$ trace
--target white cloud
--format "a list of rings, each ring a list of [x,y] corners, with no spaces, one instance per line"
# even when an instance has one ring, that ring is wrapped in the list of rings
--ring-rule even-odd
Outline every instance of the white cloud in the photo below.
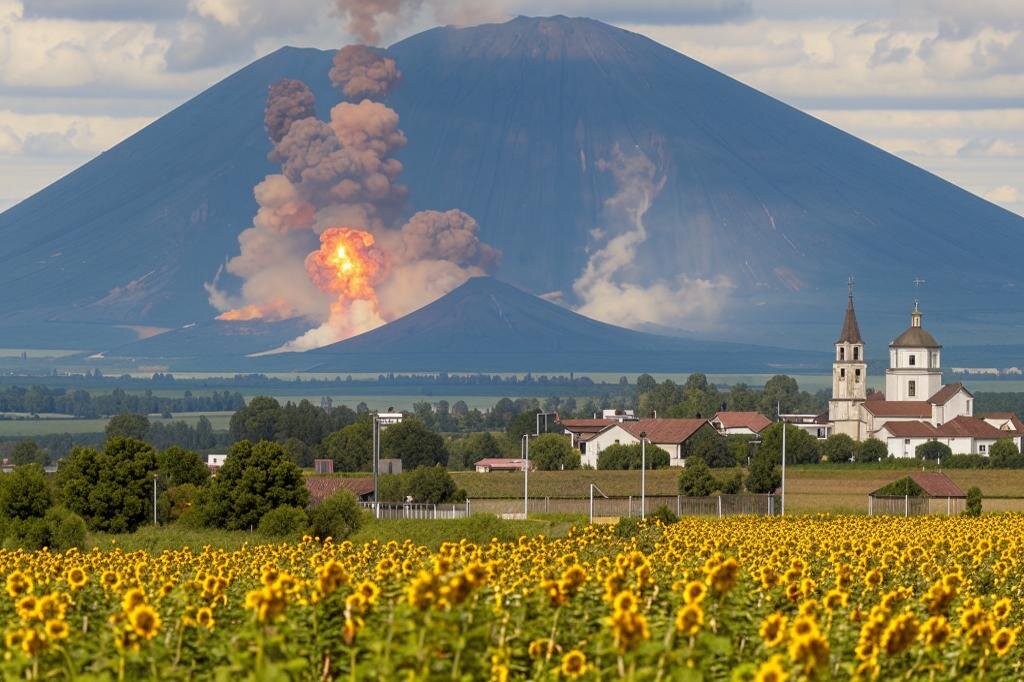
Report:
[[[998,204],[1015,204],[1021,202],[1021,195],[1018,189],[1009,185],[1002,185],[982,194],[985,199]]]

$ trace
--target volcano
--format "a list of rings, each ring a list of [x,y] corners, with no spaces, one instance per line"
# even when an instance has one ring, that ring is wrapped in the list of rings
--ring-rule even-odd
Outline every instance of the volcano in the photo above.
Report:
[[[587,19],[521,17],[505,23],[425,31],[387,48],[403,73],[402,85],[386,100],[398,113],[409,142],[399,155],[409,193],[408,210],[462,208],[479,220],[482,238],[504,252],[499,277],[533,293],[557,296],[569,306],[581,303],[574,288],[596,250],[627,228],[607,216],[607,202],[619,189],[607,165],[618,148],[650,159],[660,188],[645,216],[646,235],[622,275],[642,290],[661,278],[728,281],[721,298],[710,305],[715,333],[732,341],[758,338],[759,343],[829,348],[841,316],[847,275],[856,276],[859,317],[869,345],[882,348],[909,312],[914,276],[928,279],[921,303],[948,345],[967,338],[1007,343],[1024,316],[1017,301],[1020,278],[1016,255],[1024,249],[1024,219],[645,37]],[[313,89],[321,119],[338,99],[327,78],[332,52],[285,47],[240,70],[69,175],[0,215],[0,336],[9,344],[105,350],[130,340],[132,327],[180,328],[213,317],[204,287],[238,251],[237,237],[255,215],[252,186],[276,168],[265,159],[270,147],[261,121],[268,84],[282,77],[300,79]],[[692,328],[690,319],[650,320],[664,328]],[[218,283],[228,290],[240,284],[225,274]]]
[[[828,355],[743,344],[701,341],[643,333],[592,320],[491,277],[474,277],[447,295],[395,321],[361,335],[316,350],[267,356],[253,360],[261,370],[328,372],[435,372],[439,371],[502,372],[635,371],[690,372],[712,367],[721,372],[805,371],[828,362]]]

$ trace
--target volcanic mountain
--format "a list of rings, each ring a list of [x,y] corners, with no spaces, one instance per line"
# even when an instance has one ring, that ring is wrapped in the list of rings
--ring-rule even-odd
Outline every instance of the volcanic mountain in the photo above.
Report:
[[[741,344],[690,340],[638,332],[593,320],[490,277],[475,277],[441,298],[385,326],[335,344],[308,352],[273,355],[253,359],[259,369],[340,373],[381,371],[410,372],[456,371],[502,372],[635,371],[687,372],[713,367],[722,372],[751,372],[796,371],[821,366],[828,362],[828,355]]]
[[[840,322],[848,274],[857,277],[858,313],[870,345],[878,347],[905,326],[915,275],[928,279],[922,305],[947,343],[967,336],[1005,342],[1020,319],[1018,254],[1024,251],[1024,219],[638,34],[586,19],[521,17],[502,24],[428,30],[387,48],[403,73],[402,85],[386,100],[398,113],[409,143],[399,154],[409,192],[408,210],[462,208],[479,220],[482,238],[504,252],[499,277],[536,294],[554,293],[571,306],[582,302],[574,287],[596,252],[630,228],[609,216],[606,202],[622,189],[613,172],[617,151],[649,158],[657,185],[636,252],[615,275],[641,292],[658,281],[725,282],[706,309],[720,313],[713,326],[731,339],[828,349]],[[213,317],[203,284],[212,280],[226,259],[238,254],[237,236],[255,214],[252,186],[273,171],[262,116],[268,84],[282,77],[301,79],[313,89],[321,118],[338,99],[328,80],[331,52],[284,47],[230,76],[56,183],[0,215],[0,337],[8,344],[105,350],[130,337],[129,326],[178,328]],[[663,300],[686,303],[702,296],[700,289],[684,288]],[[648,320],[665,328],[691,328],[682,312],[677,318]],[[218,283],[229,290],[239,283],[225,274]]]

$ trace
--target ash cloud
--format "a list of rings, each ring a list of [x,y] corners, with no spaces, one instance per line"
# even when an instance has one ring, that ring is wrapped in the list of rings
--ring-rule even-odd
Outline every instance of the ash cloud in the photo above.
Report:
[[[271,141],[276,144],[287,134],[292,124],[297,121],[315,116],[315,98],[311,90],[301,81],[289,79],[283,79],[274,83],[269,87],[264,119],[266,130]]]
[[[598,168],[612,173],[618,188],[617,193],[605,201],[605,213],[609,220],[625,225],[625,229],[608,237],[608,230],[597,230],[594,237],[605,243],[593,253],[580,276],[573,282],[573,290],[581,303],[575,310],[583,315],[626,327],[635,327],[651,324],[680,328],[704,327],[715,324],[728,300],[734,285],[726,276],[710,279],[689,276],[684,273],[645,284],[638,258],[648,236],[645,217],[665,183],[655,164],[640,151],[627,155],[616,145],[609,158],[598,161]]]
[[[344,47],[335,54],[329,76],[333,85],[340,90],[345,97],[355,99],[363,97],[374,98],[382,98],[392,91],[400,81],[401,75],[393,59],[383,57],[365,45],[350,45]]]

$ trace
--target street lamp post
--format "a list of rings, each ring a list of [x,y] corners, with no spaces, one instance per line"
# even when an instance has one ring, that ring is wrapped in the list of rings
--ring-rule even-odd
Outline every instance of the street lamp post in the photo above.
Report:
[[[157,526],[157,482],[158,474],[154,472],[153,481],[153,524]]]
[[[645,518],[645,485],[646,463],[645,447],[647,435],[645,431],[641,431],[640,435],[641,443],[641,519]]]
[[[524,520],[528,519],[528,484],[529,462],[529,434],[524,434],[522,438],[523,444],[523,452],[524,456],[523,460],[524,478]]]
[[[375,413],[373,417],[372,442],[372,463],[374,516],[379,518],[379,501],[378,494],[379,472],[380,431],[380,415]]]
[[[782,415],[781,410],[780,403],[777,403],[777,408],[779,415],[782,431],[782,438],[781,455],[782,459],[781,468],[781,506],[780,515],[784,517],[785,511],[785,493],[786,471],[786,422]]]

